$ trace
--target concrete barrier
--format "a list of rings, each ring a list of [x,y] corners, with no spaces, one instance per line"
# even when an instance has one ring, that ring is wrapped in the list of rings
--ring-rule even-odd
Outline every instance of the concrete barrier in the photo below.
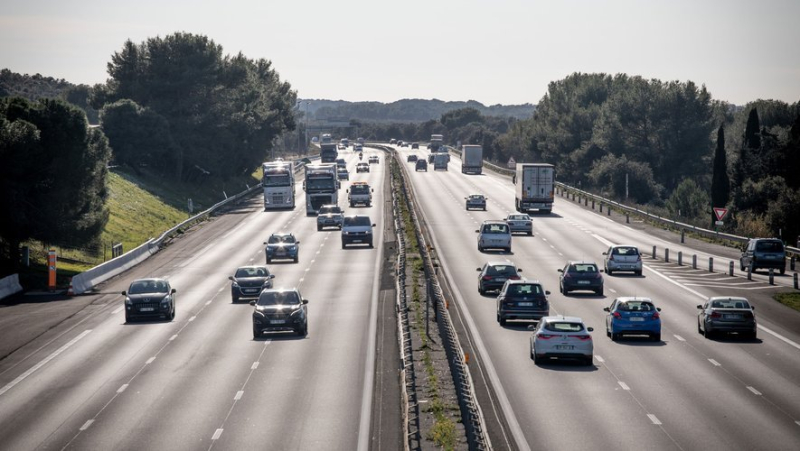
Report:
[[[73,291],[76,295],[91,291],[93,287],[129,269],[145,260],[158,251],[159,247],[155,242],[156,241],[152,239],[147,242],[132,250],[120,256],[108,261],[77,275],[72,278],[72,283]]]
[[[14,274],[0,279],[0,299],[3,299],[9,296],[18,292],[22,291],[23,289],[19,282],[19,278],[18,274]]]

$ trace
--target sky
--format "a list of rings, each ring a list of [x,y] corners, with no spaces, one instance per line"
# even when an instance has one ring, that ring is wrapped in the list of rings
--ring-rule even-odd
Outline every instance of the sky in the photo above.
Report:
[[[300,98],[390,102],[406,98],[458,101],[476,100],[486,105],[538,103],[550,84],[576,72],[638,75],[648,79],[690,81],[707,87],[713,98],[741,105],[757,99],[775,99],[792,103],[800,100],[800,0],[392,0],[228,0],[224,1],[185,0],[0,0],[0,67],[19,73],[62,78],[74,84],[97,84],[107,80],[106,65],[127,39],[139,44],[151,37],[183,32],[205,35],[223,47],[225,53],[271,60],[282,79],[289,82]]]

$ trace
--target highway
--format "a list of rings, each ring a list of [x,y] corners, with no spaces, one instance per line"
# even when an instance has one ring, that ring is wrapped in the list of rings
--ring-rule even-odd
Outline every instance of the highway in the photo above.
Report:
[[[721,255],[731,257],[736,252],[712,245],[696,251],[646,227],[612,220],[585,207],[557,197],[552,216],[534,216],[534,237],[514,235],[511,254],[478,251],[476,230],[483,219],[502,219],[514,209],[514,190],[509,178],[486,172],[482,175],[461,174],[460,159],[453,156],[446,171],[415,172],[412,164],[405,163],[437,256],[455,298],[452,313],[468,328],[475,358],[470,367],[479,389],[490,392],[492,403],[482,403],[484,417],[505,416],[506,425],[489,431],[493,445],[501,449],[508,446],[520,449],[786,449],[800,448],[800,314],[772,301],[771,295],[789,284],[790,276],[779,277],[779,286],[768,286],[764,275],[755,275],[753,281],[686,267],[686,255]],[[578,316],[593,328],[595,359],[593,367],[553,362],[537,366],[529,358],[529,322],[510,322],[502,328],[495,318],[495,296],[478,294],[476,269],[486,261],[507,259],[517,263],[526,278],[539,279],[550,292],[551,314]],[[634,244],[648,254],[653,245],[672,248],[672,260],[646,258],[642,277],[625,274],[605,275],[605,297],[579,292],[564,296],[558,292],[558,270],[569,260],[594,260],[602,267],[602,253],[612,244]],[[758,341],[727,338],[708,340],[697,333],[697,305],[710,295],[747,296],[755,306],[760,325]],[[649,296],[662,311],[662,341],[657,343],[634,337],[614,343],[605,335],[605,307],[610,305],[615,296]],[[489,199],[486,211],[465,211],[464,196],[484,193]],[[402,162],[412,152],[424,157],[427,151],[400,150]],[[675,261],[678,249],[684,251],[684,265],[679,267]]]
[[[355,174],[356,154],[345,152],[352,181],[363,180],[376,187],[372,206],[347,209],[348,214],[368,214],[375,223],[375,248],[354,246],[341,250],[339,230],[317,232],[315,218],[305,214],[301,175],[297,183],[298,207],[292,211],[264,212],[262,196],[255,197],[180,238],[138,267],[100,287],[100,292],[80,300],[88,306],[0,362],[0,448],[11,450],[50,449],[298,449],[353,450],[370,447],[375,384],[379,289],[383,251],[384,231],[391,218],[384,217],[385,156],[366,173]],[[274,231],[292,231],[301,241],[299,264],[274,261],[270,266],[276,287],[298,287],[309,303],[309,335],[304,338],[289,334],[268,334],[254,341],[252,334],[252,307],[246,303],[231,304],[229,277],[237,266],[265,262],[263,241]],[[141,322],[125,325],[122,292],[135,277],[166,277],[177,290],[176,317],[172,322]],[[42,306],[38,312],[58,314],[55,306]],[[346,205],[345,180],[340,191],[340,205]],[[396,341],[394,330],[388,330],[389,339]],[[12,327],[1,334],[14,334]]]

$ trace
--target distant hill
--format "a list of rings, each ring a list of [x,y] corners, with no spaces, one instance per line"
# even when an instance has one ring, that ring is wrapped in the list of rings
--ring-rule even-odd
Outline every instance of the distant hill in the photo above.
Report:
[[[422,122],[439,119],[443,114],[453,110],[469,107],[477,109],[483,116],[503,116],[524,119],[531,117],[535,109],[535,105],[531,104],[513,105],[499,105],[486,106],[474,100],[453,102],[447,102],[436,99],[429,100],[421,99],[404,99],[389,103],[373,102],[360,102],[338,101],[318,99],[302,99],[299,107],[304,111],[308,111],[310,118],[318,120],[336,118],[352,119],[364,122]]]
[[[90,123],[98,124],[98,112],[89,106],[88,99],[91,89],[88,85],[75,85],[63,79],[58,79],[43,76],[39,74],[32,75],[15,73],[5,68],[0,71],[0,97],[22,97],[32,101],[41,98],[60,99],[68,101],[84,110]]]

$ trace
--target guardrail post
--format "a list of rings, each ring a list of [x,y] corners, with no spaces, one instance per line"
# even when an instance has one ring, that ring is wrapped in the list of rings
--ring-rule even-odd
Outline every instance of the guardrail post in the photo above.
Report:
[[[611,214],[611,208],[609,205],[607,208],[607,215],[610,216]]]
[[[594,211],[595,207],[595,201],[596,200],[592,199],[592,208]]]
[[[573,191],[572,196],[572,200],[575,201],[575,194]]]
[[[795,269],[795,265],[796,257],[794,256],[792,256],[790,260],[790,268],[793,272]]]
[[[599,208],[599,212],[602,213],[603,211],[603,202],[600,202]]]
[[[626,223],[630,223],[629,214],[630,213],[626,212]]]
[[[682,251],[678,251],[678,266],[682,266]]]
[[[771,268],[769,270],[769,283],[770,285],[774,285],[774,270],[775,269]]]
[[[588,206],[588,197],[584,197],[584,205],[587,206]]]
[[[752,280],[752,265],[748,265],[747,268],[747,278],[748,280]]]
[[[669,250],[667,247],[664,252],[665,258],[664,256],[664,260],[667,264],[669,261]]]
[[[693,269],[697,269],[697,256],[695,253],[692,258],[692,267]]]
[[[734,276],[734,263],[735,262],[731,261],[729,263],[729,274],[730,276]]]
[[[652,254],[651,254],[653,259],[654,259],[658,258],[656,256],[657,247],[654,245],[652,249]]]
[[[713,272],[713,257],[709,257],[709,272]]]
[[[681,243],[683,244],[685,241],[685,229],[681,229]]]
[[[798,273],[794,273],[793,276],[793,281],[794,289],[798,289]]]

